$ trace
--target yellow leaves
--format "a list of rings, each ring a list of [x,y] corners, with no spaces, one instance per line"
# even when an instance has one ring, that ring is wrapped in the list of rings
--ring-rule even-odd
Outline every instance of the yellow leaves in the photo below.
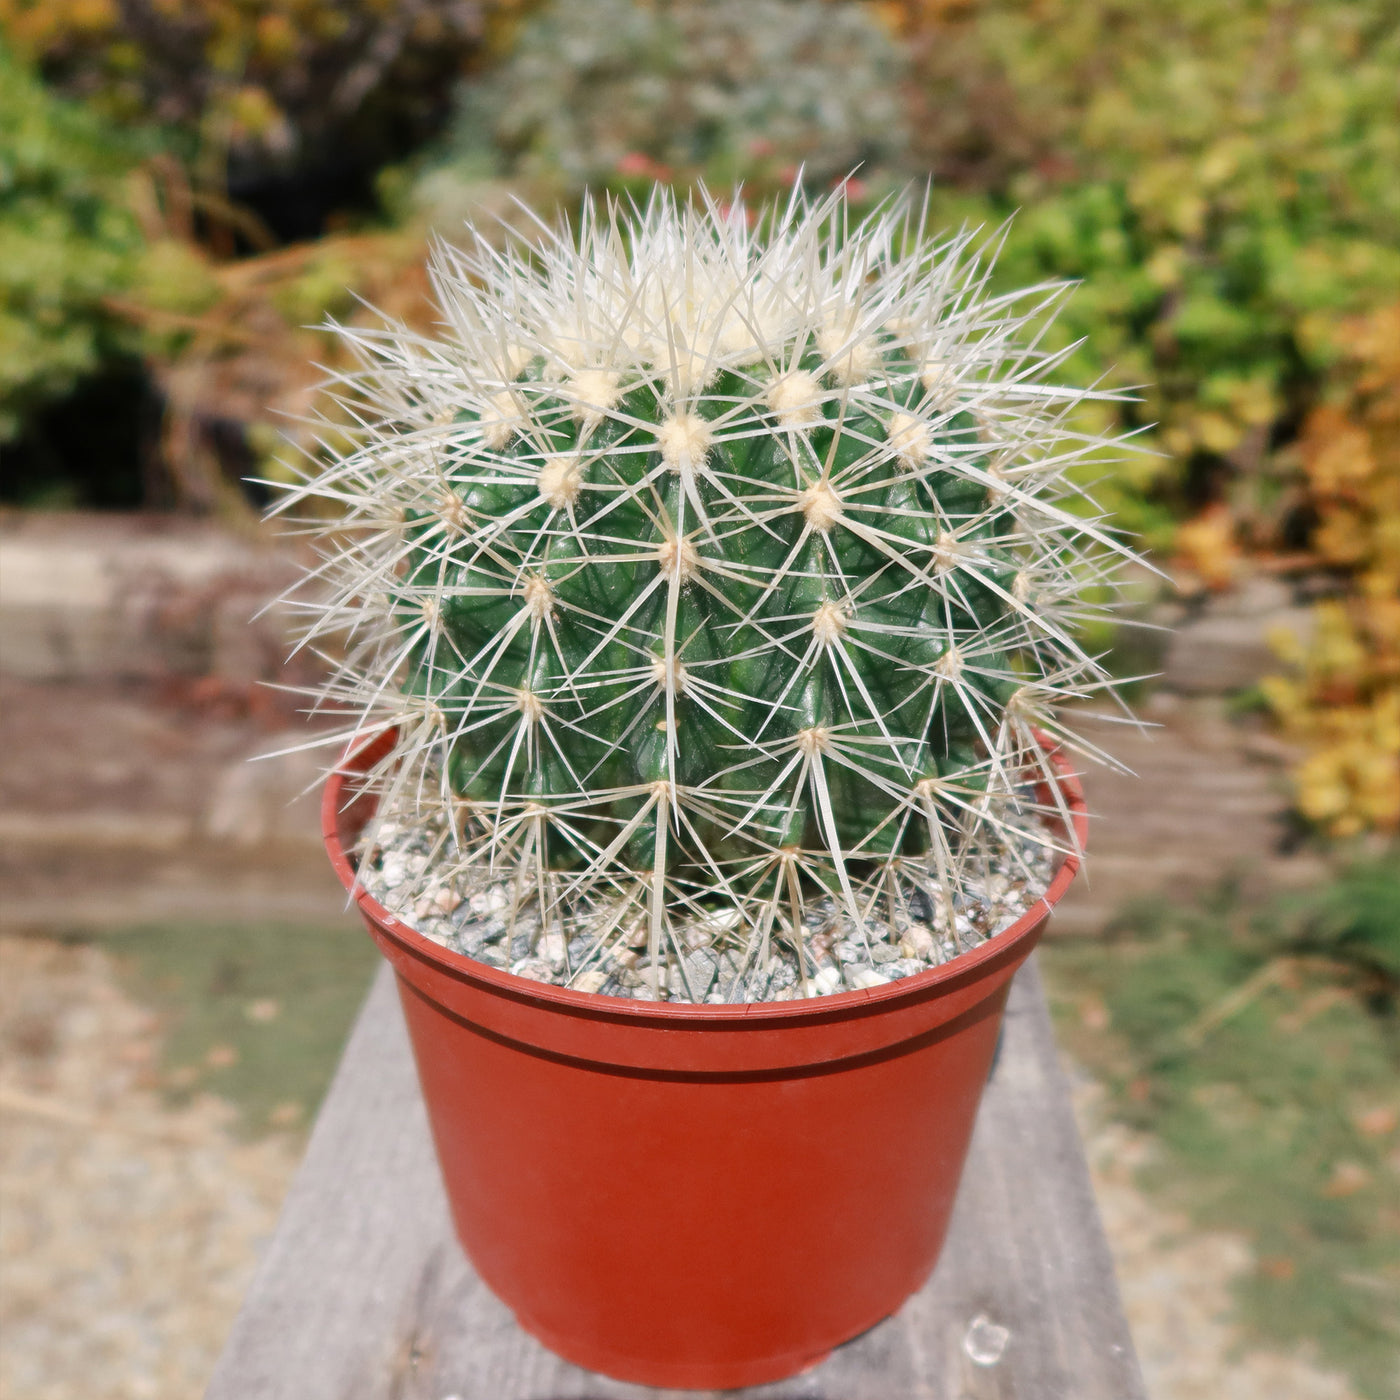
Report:
[[[263,137],[273,130],[281,119],[281,112],[265,88],[246,84],[236,90],[227,105],[238,135],[255,138]]]
[[[1273,625],[1266,630],[1265,639],[1272,652],[1283,662],[1296,668],[1302,667],[1307,657],[1307,642],[1296,629],[1285,625]],[[1292,685],[1278,677],[1272,677],[1262,683],[1266,686],[1273,683],[1293,689]]]
[[[1282,408],[1279,397],[1270,381],[1262,377],[1234,380],[1228,388],[1228,396],[1232,411],[1241,423],[1252,427],[1265,427],[1277,420]]]
[[[1367,521],[1359,511],[1345,506],[1329,506],[1323,510],[1320,522],[1314,533],[1313,542],[1318,553],[1327,563],[1345,566],[1355,566],[1365,561],[1368,555],[1371,542]]]
[[[1310,414],[1300,441],[1300,455],[1311,486],[1316,492],[1328,495],[1339,494],[1356,486],[1371,476],[1375,466],[1371,453],[1370,438],[1364,426],[1351,419],[1342,408],[1334,405],[1322,405]]]
[[[897,0],[875,0],[867,6],[879,23],[892,35],[902,34],[907,27],[912,27],[913,16],[912,7]]]
[[[120,122],[150,122],[197,132],[214,172],[232,145],[283,153],[336,127],[346,74],[371,74],[389,114],[440,101],[442,94],[420,92],[414,76],[441,67],[450,74],[464,58],[491,44],[501,16],[519,9],[518,0],[490,0],[466,6],[449,0],[144,0],[141,23],[126,24],[122,0],[0,0],[0,35],[28,61],[60,72],[62,84]]]
[[[1232,179],[1254,151],[1253,143],[1246,136],[1232,135],[1219,140],[1209,147],[1198,163],[1196,174],[1198,183],[1205,189],[1214,190],[1223,186]]]
[[[1333,600],[1320,603],[1314,609],[1315,624],[1312,645],[1306,657],[1306,664],[1316,679],[1329,687],[1334,692],[1340,686],[1354,691],[1364,678],[1368,661],[1368,650],[1354,628],[1347,606],[1343,602]]]
[[[1176,457],[1185,458],[1200,450],[1224,457],[1239,448],[1250,434],[1277,422],[1283,406],[1275,384],[1269,376],[1216,373],[1200,384],[1195,400],[1167,408],[1167,421],[1161,432],[1162,444]]]
[[[1129,201],[1149,227],[1164,228],[1187,242],[1198,239],[1203,233],[1209,206],[1193,179],[1190,162],[1180,158],[1167,158],[1146,164],[1128,184]]]
[[[8,43],[25,58],[35,58],[62,44],[69,35],[79,39],[90,39],[112,33],[118,26],[121,17],[114,0],[32,0],[0,0],[0,31]]]
[[[1285,731],[1302,743],[1307,753],[1293,774],[1300,811],[1335,835],[1348,836],[1369,828],[1400,829],[1400,308],[1399,304],[1331,325],[1326,342],[1343,356],[1334,398],[1312,410],[1300,435],[1299,456],[1319,519],[1311,543],[1321,559],[1335,570],[1351,570],[1349,594],[1317,604],[1311,644],[1278,648],[1295,674],[1270,678],[1263,686],[1265,697]]]
[[[264,59],[273,63],[281,63],[293,57],[297,49],[297,33],[288,17],[282,13],[269,13],[259,18],[255,27],[255,43],[258,54]]]
[[[103,33],[115,27],[121,18],[116,5],[110,0],[71,0],[68,9],[68,22],[76,32],[89,35]]]
[[[317,325],[329,316],[345,316],[354,306],[353,288],[358,280],[358,270],[333,240],[325,240],[298,273],[268,287],[269,301],[291,327],[308,327]]]
[[[1362,595],[1367,618],[1367,629],[1375,645],[1377,661],[1388,655],[1400,656],[1400,581],[1392,575],[1366,575],[1362,581]]]
[[[147,246],[140,259],[133,295],[144,306],[159,311],[199,316],[219,299],[221,291],[212,269],[193,244],[169,237],[156,239]]]
[[[1243,435],[1240,425],[1225,413],[1213,410],[1204,410],[1191,416],[1191,426],[1195,441],[1208,450],[1219,455],[1224,455],[1238,446]]]
[[[1270,710],[1285,729],[1297,730],[1306,719],[1307,697],[1304,688],[1291,679],[1276,674],[1262,678],[1258,688]],[[1297,643],[1296,634],[1281,628],[1271,633],[1268,639],[1276,652],[1295,651]],[[1287,655],[1281,658],[1292,662],[1294,656]]]
[[[1341,323],[1333,343],[1364,367],[1357,380],[1357,389],[1363,393],[1386,391],[1393,397],[1400,392],[1400,302],[1377,310],[1366,316],[1351,318]]]
[[[1179,527],[1176,536],[1176,545],[1179,561],[1196,575],[1212,590],[1224,589],[1233,581],[1240,561],[1240,551],[1235,538],[1235,523],[1227,507],[1217,504]]]
[[[1178,422],[1169,424],[1162,429],[1160,435],[1163,446],[1173,458],[1184,459],[1190,456],[1195,444],[1194,436],[1184,424]]]
[[[335,424],[324,422],[313,432],[306,417],[326,369],[349,368],[341,342],[311,327],[332,311],[348,321],[372,317],[346,290],[348,285],[389,316],[421,329],[431,321],[420,234],[384,233],[335,236],[221,264],[202,256],[196,246],[168,237],[156,238],[143,256],[132,291],[115,309],[143,328],[143,347],[167,403],[163,448],[177,481],[199,485],[201,424],[221,418],[241,423],[260,477],[286,477],[278,458],[295,460],[299,451],[350,451],[349,438],[338,441]]]
[[[1382,697],[1373,705],[1337,706],[1308,713],[1294,726],[1310,750],[1293,774],[1299,811],[1337,836],[1353,835],[1365,829],[1396,830],[1400,825],[1400,691]]]
[[[1180,285],[1188,259],[1186,251],[1179,243],[1164,243],[1155,250],[1146,263],[1145,270],[1150,281],[1164,291]]]
[[[956,20],[973,8],[973,0],[875,0],[867,6],[891,34],[906,34],[926,32],[930,27],[937,28]]]
[[[327,42],[333,42],[343,36],[350,29],[351,19],[335,5],[326,5],[317,8],[310,17],[309,28],[317,38]]]

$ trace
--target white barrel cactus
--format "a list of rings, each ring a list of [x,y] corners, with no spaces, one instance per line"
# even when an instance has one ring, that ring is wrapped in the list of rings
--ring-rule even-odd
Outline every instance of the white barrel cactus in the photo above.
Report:
[[[437,863],[460,882],[508,889],[511,915],[529,908],[534,937],[587,935],[595,951],[643,929],[652,964],[715,929],[751,962],[803,942],[819,903],[850,921],[954,918],[968,873],[1011,830],[1019,852],[1035,811],[1058,803],[1045,739],[1071,740],[1055,708],[1112,684],[1078,635],[1113,595],[1112,570],[1128,555],[1076,481],[1076,468],[1114,444],[1078,427],[1077,406],[1107,393],[1050,382],[1061,356],[1037,347],[1062,284],[995,296],[972,233],[932,238],[919,207],[906,201],[854,222],[841,193],[764,212],[658,191],[644,210],[585,204],[576,229],[436,251],[431,273],[444,322],[438,334],[344,329],[362,364],[340,387],[356,421],[351,447],[314,464],[279,508],[318,501],[324,563],[297,596],[310,615],[306,639],[339,657],[321,698],[353,711],[353,738],[395,725],[398,744],[374,775],[383,810],[413,814],[439,832]],[[1064,847],[1065,825],[1048,821],[1040,839]]]

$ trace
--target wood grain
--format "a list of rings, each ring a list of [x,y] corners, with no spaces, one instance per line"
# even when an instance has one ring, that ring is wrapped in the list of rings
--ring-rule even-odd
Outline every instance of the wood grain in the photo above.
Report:
[[[650,1400],[696,1393],[659,1391],[607,1380],[561,1361],[527,1336],[471,1271],[452,1234],[392,978],[383,967],[357,1023],[282,1216],[207,1392],[206,1400]],[[983,1103],[943,1258],[930,1283],[894,1317],[842,1348],[818,1368],[786,1382],[725,1394],[749,1400],[1146,1400],[1051,1032],[1033,959],[1012,985],[1003,1048]]]

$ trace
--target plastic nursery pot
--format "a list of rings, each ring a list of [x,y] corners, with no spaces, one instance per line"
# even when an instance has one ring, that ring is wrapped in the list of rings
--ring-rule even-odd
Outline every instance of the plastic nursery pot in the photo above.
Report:
[[[942,1244],[1012,978],[1079,867],[1066,858],[1042,900],[1006,930],[947,965],[877,988],[800,1001],[722,1006],[637,1002],[538,984],[459,956],[420,935],[356,886],[348,849],[369,815],[369,798],[354,799],[352,778],[388,750],[388,733],[347,759],[325,790],[322,827],[331,859],[397,978],[456,1230],[475,1269],[530,1333],[566,1359],[616,1378],[661,1387],[720,1389],[757,1384],[795,1373],[897,1310],[931,1273]],[[1081,788],[1057,754],[1061,787],[1082,847],[1087,823]]]

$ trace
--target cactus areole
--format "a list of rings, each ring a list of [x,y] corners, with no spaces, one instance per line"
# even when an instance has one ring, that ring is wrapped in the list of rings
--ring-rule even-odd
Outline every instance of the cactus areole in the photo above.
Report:
[[[438,249],[432,269],[443,322],[437,332],[342,330],[360,353],[318,460],[281,507],[313,502],[325,559],[296,601],[308,612],[307,641],[340,658],[321,696],[356,715],[324,809],[331,856],[398,974],[458,1233],[481,1273],[535,1334],[583,1365],[652,1384],[723,1388],[795,1371],[892,1310],[926,1277],[940,1247],[1009,980],[1077,866],[1085,822],[1055,707],[1108,684],[1080,639],[1124,553],[1077,482],[1118,446],[1092,429],[1100,391],[1063,388],[1040,338],[1062,286],[998,295],[972,233],[936,240],[909,200],[854,221],[839,193],[762,212],[659,192],[644,209],[584,207],[576,228]],[[937,922],[957,941],[958,909],[1004,834],[1032,830],[1063,857],[1047,895],[1012,927],[903,982],[821,996],[803,980],[785,1004],[674,1005],[658,971],[668,957],[715,936],[749,967],[787,946],[805,969],[813,926],[837,916],[854,939],[869,920]],[[629,1000],[537,983],[453,953],[422,937],[357,887],[350,852],[374,843],[374,809],[437,831],[435,866],[585,966],[611,946],[644,951],[656,981]],[[849,1202],[882,1181],[880,1245]]]

